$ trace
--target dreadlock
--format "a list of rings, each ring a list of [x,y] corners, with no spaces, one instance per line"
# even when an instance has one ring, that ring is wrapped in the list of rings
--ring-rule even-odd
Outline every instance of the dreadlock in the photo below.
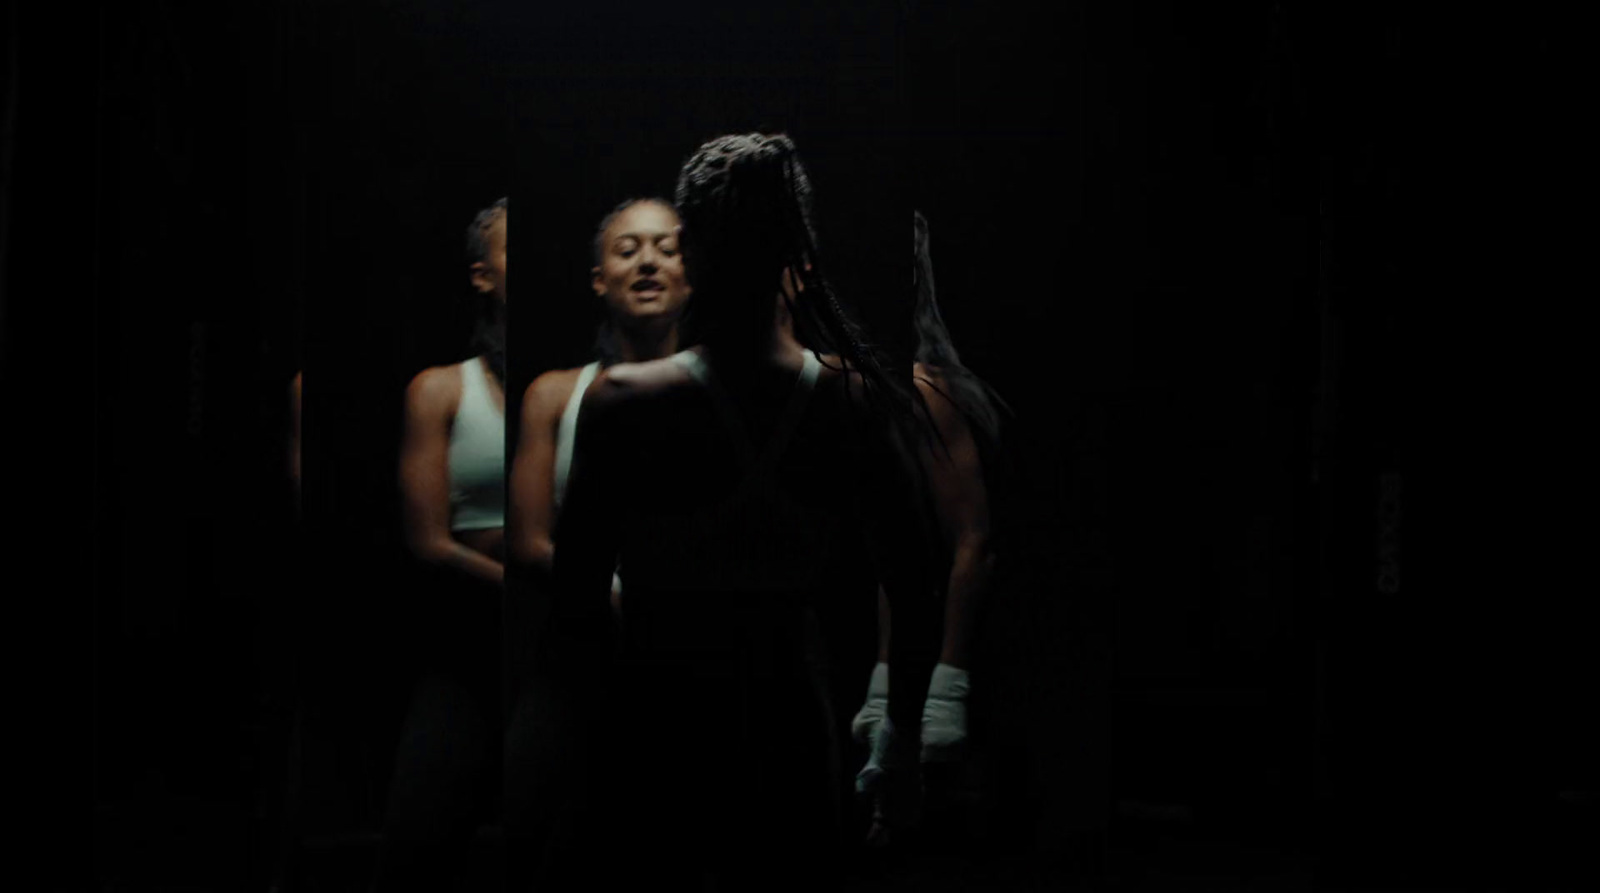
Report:
[[[501,305],[492,295],[482,295],[471,343],[474,354],[484,356],[490,369],[500,382],[505,382],[506,354],[506,337]],[[508,197],[503,197],[478,213],[467,229],[466,248],[469,264],[487,262],[489,250],[488,233],[496,223],[505,219],[508,211]]]
[[[994,389],[962,364],[943,320],[936,300],[927,221],[920,211],[914,211],[915,259],[914,268],[915,297],[913,324],[917,345],[914,359],[919,363],[937,369],[952,393],[942,394],[954,404],[992,445],[999,442],[1000,410],[1010,414],[1010,408]]]
[[[779,271],[788,268],[805,285],[797,300],[786,299],[800,342],[820,351],[839,355],[844,372],[860,376],[869,404],[904,430],[914,423],[915,389],[886,371],[886,362],[843,306],[824,273],[812,220],[813,189],[792,141],[787,135],[727,135],[705,142],[682,166],[676,190],[677,207],[684,224],[684,245],[695,290],[695,313],[702,341],[718,352],[733,353],[758,349],[761,343],[750,333],[770,331],[776,304],[770,299]]]

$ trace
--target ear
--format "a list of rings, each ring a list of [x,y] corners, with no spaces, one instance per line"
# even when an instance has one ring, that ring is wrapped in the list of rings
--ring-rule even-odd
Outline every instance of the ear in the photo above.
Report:
[[[487,265],[482,262],[475,262],[470,265],[470,280],[474,288],[481,293],[486,294],[492,293],[496,288],[491,278]]]
[[[605,286],[603,281],[601,268],[598,266],[591,268],[591,284],[596,296],[602,298],[605,294]]]

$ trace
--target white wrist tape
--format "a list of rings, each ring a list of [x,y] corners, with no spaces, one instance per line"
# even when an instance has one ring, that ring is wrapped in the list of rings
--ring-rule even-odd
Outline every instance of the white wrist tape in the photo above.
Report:
[[[922,761],[926,763],[950,762],[960,758],[967,737],[966,702],[969,689],[968,671],[941,663],[934,668],[922,717]]]

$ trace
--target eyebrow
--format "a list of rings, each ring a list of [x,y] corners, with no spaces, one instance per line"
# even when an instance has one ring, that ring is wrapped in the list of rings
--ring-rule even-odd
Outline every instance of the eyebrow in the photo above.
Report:
[[[650,235],[657,239],[672,237],[677,235],[676,230],[673,231],[659,232],[651,234],[643,234],[631,232],[627,233],[622,233],[615,236],[613,240],[619,240],[631,238],[638,240],[643,239],[646,235]]]
[[[657,242],[661,242],[662,238],[674,238],[678,236],[677,232],[656,232],[656,234],[638,234],[638,232],[619,232],[615,237],[610,239],[612,243],[621,242],[626,238],[631,238],[637,242],[643,242],[647,236],[653,238]]]

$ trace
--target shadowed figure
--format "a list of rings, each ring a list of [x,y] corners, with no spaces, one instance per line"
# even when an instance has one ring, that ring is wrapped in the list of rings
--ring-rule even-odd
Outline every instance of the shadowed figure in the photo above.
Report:
[[[964,763],[969,753],[967,708],[974,637],[982,601],[994,578],[996,558],[991,530],[991,479],[998,471],[1002,411],[1010,410],[991,387],[962,364],[936,302],[927,221],[919,211],[914,214],[914,330],[916,345],[913,379],[937,438],[918,452],[928,482],[940,533],[938,559],[944,582],[944,626],[939,661],[933,672],[921,720],[922,764],[951,766]],[[879,662],[872,674],[865,701],[852,721],[852,734],[869,749],[869,759],[856,775],[857,791],[874,793],[882,774],[881,757],[892,747],[893,725],[884,721],[889,691],[888,663],[891,646],[892,612],[885,596],[879,595]],[[870,831],[873,843],[885,843],[886,829],[880,825]],[[949,772],[935,772],[946,780]]]
[[[419,570],[410,588],[420,672],[401,730],[387,802],[374,891],[445,890],[463,868],[474,829],[493,815],[501,750],[499,621],[504,570],[504,399],[507,203],[504,198],[480,212],[468,229],[469,276],[482,306],[471,358],[462,363],[431,368],[418,374],[407,389],[399,471],[405,543]]]
[[[910,388],[886,374],[822,278],[810,230],[810,186],[789,138],[752,135],[713,139],[684,165],[677,194],[702,346],[658,361],[614,366],[599,377],[583,400],[569,492],[555,532],[548,621],[530,694],[543,732],[532,800],[544,805],[553,837],[546,880],[559,890],[612,880],[672,889],[818,888],[836,870],[843,825],[837,718],[828,695],[829,631],[845,616],[870,617],[879,583],[896,609],[893,713],[914,731],[938,639],[919,474],[900,443],[918,430]],[[620,559],[626,583],[620,636],[606,602],[611,572]],[[781,307],[822,351],[802,350],[779,314]],[[915,771],[917,735],[910,734],[893,765]]]

